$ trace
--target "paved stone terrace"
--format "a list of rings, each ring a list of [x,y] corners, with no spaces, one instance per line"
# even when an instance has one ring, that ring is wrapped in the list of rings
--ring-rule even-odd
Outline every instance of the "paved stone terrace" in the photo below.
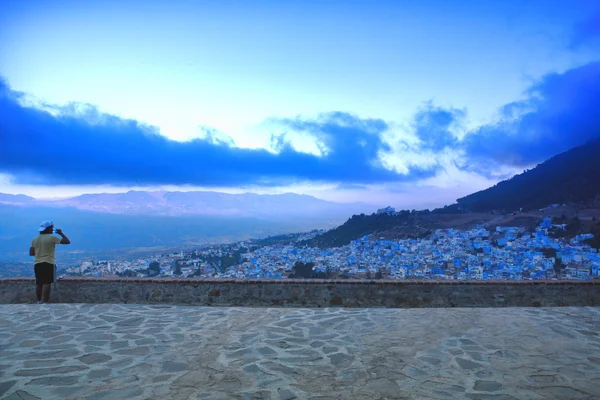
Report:
[[[366,309],[231,308],[154,305],[66,304],[34,305],[0,305],[0,398],[13,399],[239,399],[403,399],[591,399],[600,397],[600,308],[584,307],[580,308]]]

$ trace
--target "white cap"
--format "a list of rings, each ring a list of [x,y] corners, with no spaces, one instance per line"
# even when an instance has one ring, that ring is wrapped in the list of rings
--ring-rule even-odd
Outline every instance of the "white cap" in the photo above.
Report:
[[[42,232],[46,229],[51,226],[53,226],[53,222],[49,221],[45,221],[40,224],[40,226],[39,231]]]

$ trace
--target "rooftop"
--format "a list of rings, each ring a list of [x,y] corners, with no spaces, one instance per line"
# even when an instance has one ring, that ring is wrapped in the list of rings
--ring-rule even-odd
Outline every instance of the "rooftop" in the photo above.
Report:
[[[164,305],[70,304],[29,305],[25,304],[0,305],[0,396],[9,399],[79,399],[186,398],[226,399],[321,399],[426,398],[491,399],[599,398],[600,394],[600,308],[589,307],[531,308],[343,309],[196,307]]]

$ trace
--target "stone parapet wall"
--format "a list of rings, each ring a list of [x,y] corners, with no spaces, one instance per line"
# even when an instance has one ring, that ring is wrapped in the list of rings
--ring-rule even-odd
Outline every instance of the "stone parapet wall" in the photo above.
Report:
[[[360,307],[429,308],[440,307],[581,306],[600,306],[600,282],[590,281],[383,281],[281,279],[277,280],[255,279],[238,280],[234,279],[96,278],[67,278],[58,280],[52,292],[52,302],[65,303],[123,303],[270,307]],[[35,299],[34,280],[30,278],[0,279],[0,303],[33,303]]]

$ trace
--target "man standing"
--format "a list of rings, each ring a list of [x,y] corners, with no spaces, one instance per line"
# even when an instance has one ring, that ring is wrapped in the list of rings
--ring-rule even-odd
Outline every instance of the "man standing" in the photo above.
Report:
[[[35,256],[34,267],[36,282],[36,296],[39,303],[48,303],[50,297],[51,285],[54,281],[55,255],[55,248],[56,244],[70,244],[70,240],[63,233],[61,229],[56,229],[56,233],[62,237],[60,238],[52,235],[54,231],[53,223],[49,221],[43,221],[39,228],[40,234],[32,241],[30,249],[30,256]]]

